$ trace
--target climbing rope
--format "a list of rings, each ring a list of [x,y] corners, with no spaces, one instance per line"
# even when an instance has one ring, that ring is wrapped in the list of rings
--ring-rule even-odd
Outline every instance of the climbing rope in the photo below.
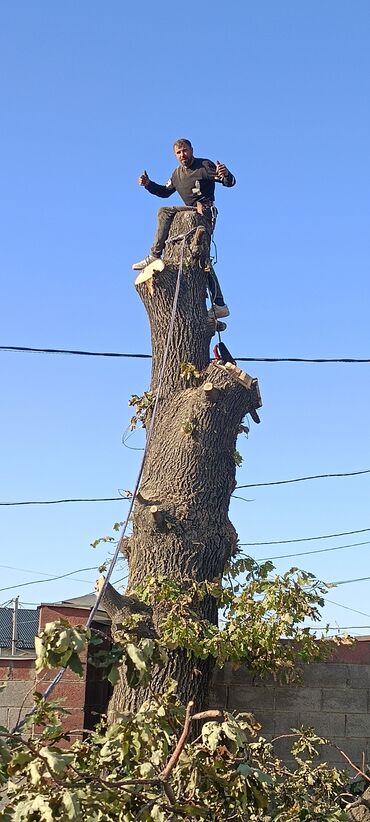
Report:
[[[102,601],[120,552],[120,544],[125,535],[132,513],[136,497],[140,484],[154,427],[168,356],[170,344],[172,339],[183,267],[185,240],[196,229],[192,229],[186,233],[172,238],[169,242],[182,241],[179,265],[171,314],[163,357],[158,379],[157,391],[150,423],[148,430],[146,443],[135,485],[127,515],[114,553],[108,568],[103,585],[97,596],[96,601],[85,624],[86,629],[90,627]],[[63,677],[66,670],[63,666],[43,693],[43,699],[47,700]],[[18,731],[35,711],[35,705],[26,716],[14,726],[12,733]]]

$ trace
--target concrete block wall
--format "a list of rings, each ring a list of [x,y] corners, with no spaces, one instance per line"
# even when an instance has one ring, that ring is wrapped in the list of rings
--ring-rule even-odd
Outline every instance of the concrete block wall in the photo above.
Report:
[[[271,680],[256,680],[247,669],[242,667],[235,672],[228,666],[215,674],[212,691],[212,707],[221,707],[234,712],[248,711],[253,713],[262,726],[261,733],[270,740],[302,725],[313,727],[318,734],[329,739],[337,747],[327,746],[323,749],[322,759],[343,769],[347,764],[336,748],[341,749],[362,768],[364,756],[366,764],[370,762],[370,664],[366,662],[337,662],[334,656],[333,661],[302,666],[302,686],[279,686]],[[290,746],[292,740],[282,739],[275,743],[275,752],[286,761],[291,761]]]

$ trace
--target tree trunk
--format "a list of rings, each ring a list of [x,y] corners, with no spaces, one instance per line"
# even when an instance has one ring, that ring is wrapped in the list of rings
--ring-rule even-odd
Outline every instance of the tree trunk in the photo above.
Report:
[[[152,340],[152,375],[150,391],[155,395],[163,359],[175,292],[177,274],[183,252],[183,262],[178,301],[159,401],[141,484],[133,512],[133,532],[125,549],[129,566],[128,595],[149,575],[163,575],[180,580],[212,580],[222,574],[225,564],[236,550],[237,534],[228,517],[229,500],[235,486],[235,464],[234,455],[239,425],[254,403],[249,381],[243,384],[235,373],[210,361],[209,347],[213,329],[206,312],[207,261],[209,257],[209,235],[200,216],[193,212],[179,212],[174,219],[164,257],[165,269],[136,287],[149,316]],[[172,652],[165,668],[158,673],[151,685],[160,692],[169,676],[179,681],[178,696],[184,703],[193,698],[197,711],[204,707],[213,666],[211,660],[188,659],[183,652]],[[147,689],[130,689],[122,676],[114,691],[109,710],[110,720],[119,711],[136,710],[148,695]],[[198,608],[198,613],[217,625],[217,603],[209,596]],[[191,384],[179,371],[182,362],[193,364],[201,376]],[[153,608],[153,624],[155,631],[160,632],[160,610]],[[177,236],[187,234],[184,244]],[[120,620],[115,612],[114,623]]]

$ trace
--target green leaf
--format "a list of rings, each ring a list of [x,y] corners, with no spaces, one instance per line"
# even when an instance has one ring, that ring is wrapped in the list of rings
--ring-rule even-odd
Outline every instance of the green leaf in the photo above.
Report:
[[[158,805],[154,805],[152,809],[151,808],[150,818],[155,822],[166,822],[166,815],[161,809]]]
[[[47,763],[50,770],[58,775],[63,775],[67,767],[69,758],[70,758],[68,754],[62,754],[60,751],[46,747],[40,748],[40,755]]]
[[[274,783],[273,777],[271,775],[260,770],[255,768],[252,773],[257,777],[260,782],[265,783],[271,785]]]
[[[83,667],[81,662],[77,654],[78,653],[73,652],[69,659],[68,663],[68,667],[75,673],[82,677],[83,675]]]
[[[132,643],[128,643],[126,646],[126,652],[132,661],[135,667],[140,671],[146,671],[147,665],[142,650],[136,646]]]
[[[108,681],[110,682],[113,687],[116,685],[119,680],[119,674],[118,667],[116,666],[112,666],[107,676]]]
[[[217,723],[213,722],[207,722],[203,725],[202,732],[202,738],[204,743],[209,747],[211,751],[215,751],[217,747],[220,743],[220,738],[222,734],[221,726]]]
[[[252,767],[248,764],[248,763],[244,762],[238,766],[237,771],[246,777],[252,775],[254,771]]]
[[[54,816],[52,808],[47,799],[39,795],[33,800],[31,804],[31,808],[33,812],[39,812],[40,816],[39,818],[45,822],[53,822]],[[28,816],[23,818],[29,818]]]
[[[78,798],[76,794],[69,791],[65,791],[63,795],[62,802],[66,812],[67,820],[81,820],[80,811],[80,804]]]

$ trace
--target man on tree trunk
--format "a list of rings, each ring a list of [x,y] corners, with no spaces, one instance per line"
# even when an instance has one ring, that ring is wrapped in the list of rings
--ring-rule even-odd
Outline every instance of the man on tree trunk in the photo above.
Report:
[[[186,206],[175,206],[159,208],[156,234],[150,254],[132,265],[133,270],[140,270],[161,257],[175,214],[181,211],[195,211],[201,214],[210,237],[214,229],[217,215],[217,210],[214,205],[215,193],[215,183],[218,182],[227,187],[233,187],[236,182],[235,178],[225,165],[217,161],[215,165],[211,160],[194,157],[192,145],[189,140],[183,138],[176,141],[174,145],[174,153],[179,161],[179,165],[172,174],[166,185],[161,185],[150,180],[146,170],[139,178],[139,184],[147,189],[150,193],[163,198],[168,198],[177,190]],[[217,276],[211,266],[208,282],[212,303],[210,311],[212,318],[220,319],[229,315],[229,310],[225,302]]]

